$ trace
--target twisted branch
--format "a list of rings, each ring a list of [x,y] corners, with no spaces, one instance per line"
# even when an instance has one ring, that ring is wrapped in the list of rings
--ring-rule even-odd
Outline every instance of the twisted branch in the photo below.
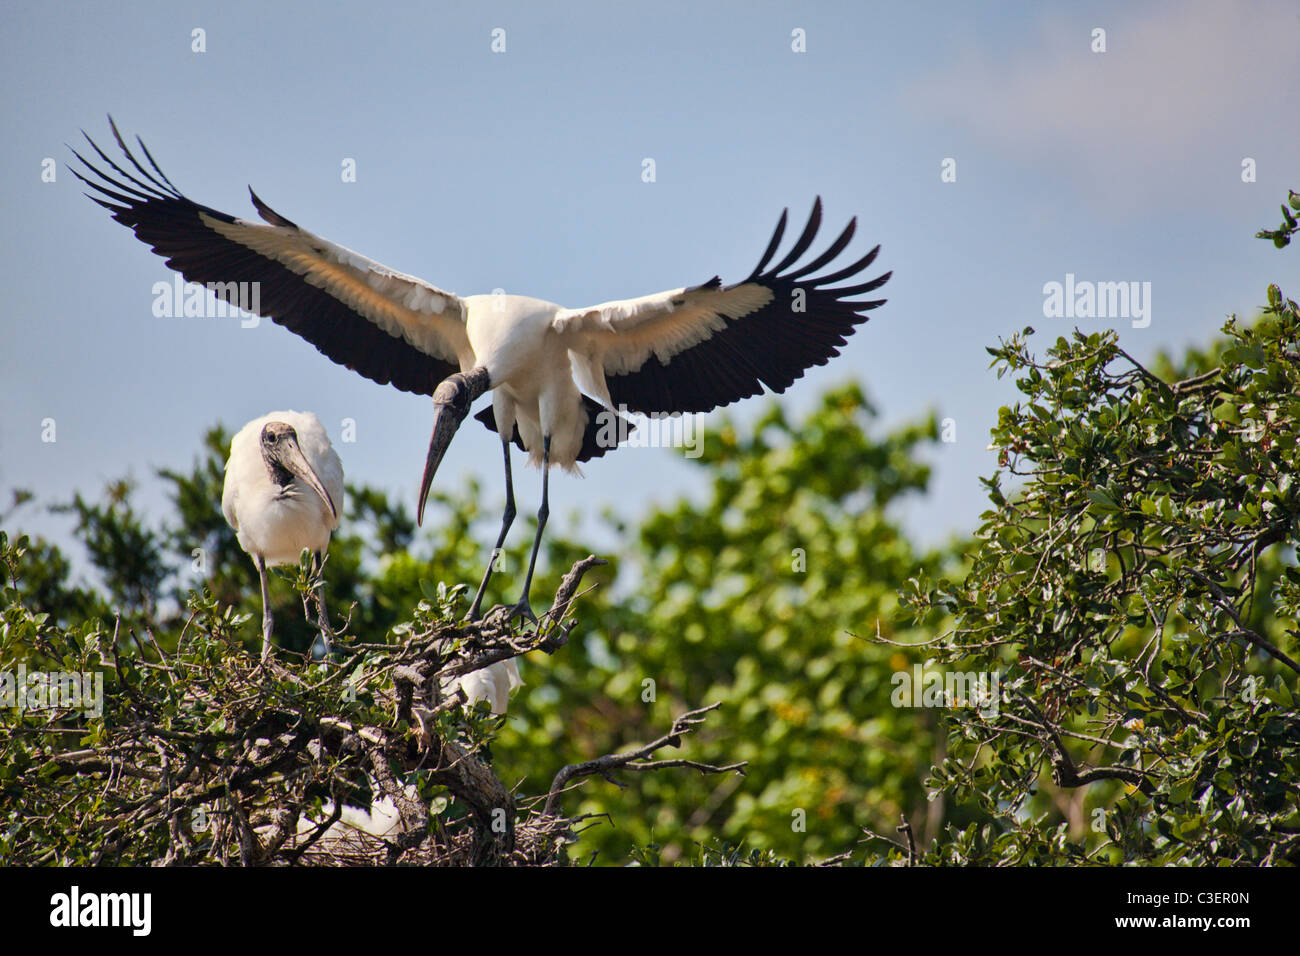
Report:
[[[664,747],[681,747],[682,737],[703,721],[705,715],[721,706],[720,701],[685,713],[676,718],[670,731],[656,740],[627,753],[607,755],[578,764],[567,765],[558,772],[551,785],[543,812],[544,816],[554,816],[560,798],[570,780],[598,774],[617,786],[624,786],[611,775],[618,770],[642,772],[675,767],[683,767],[707,774],[734,772],[743,775],[747,760],[722,766],[681,759],[650,761],[645,759]]]

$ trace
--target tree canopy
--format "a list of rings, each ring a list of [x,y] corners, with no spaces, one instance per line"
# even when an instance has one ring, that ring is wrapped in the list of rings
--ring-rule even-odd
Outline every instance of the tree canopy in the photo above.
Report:
[[[743,430],[723,414],[711,419],[698,465],[709,479],[702,501],[682,498],[633,519],[608,517],[621,545],[597,562],[571,533],[549,533],[534,593],[557,595],[539,626],[461,620],[486,551],[477,487],[438,493],[431,530],[419,534],[406,507],[375,488],[348,486],[346,521],[331,543],[324,576],[339,635],[334,663],[312,660],[313,629],[297,608],[313,582],[309,563],[275,573],[278,660],[259,669],[258,576],[218,509],[228,431],[209,430],[189,471],[162,471],[174,508],[158,526],[137,511],[129,481],[62,503],[97,581],[80,580],[60,547],[18,532],[26,509],[46,505],[19,491],[0,523],[0,674],[101,674],[104,691],[97,714],[61,698],[21,709],[0,699],[0,860],[29,863],[345,862],[659,864],[1293,864],[1300,859],[1300,725],[1297,716],[1300,500],[1294,479],[1300,411],[1300,309],[1274,284],[1253,321],[1230,320],[1208,347],[1139,363],[1109,330],[1059,336],[1037,356],[1029,327],[989,349],[997,376],[1012,375],[1022,399],[1000,411],[992,433],[1000,468],[985,481],[990,504],[972,538],[945,549],[917,549],[899,524],[896,503],[927,492],[926,448],[939,437],[932,415],[884,431],[859,385],[836,387],[798,421],[775,403]],[[443,679],[518,654],[526,683],[504,717],[464,710]],[[396,834],[343,848],[320,839],[327,825],[383,796],[401,820]],[[1282,249],[1296,230],[1294,193],[1279,228],[1259,233]],[[503,566],[522,568],[529,536],[519,535]]]

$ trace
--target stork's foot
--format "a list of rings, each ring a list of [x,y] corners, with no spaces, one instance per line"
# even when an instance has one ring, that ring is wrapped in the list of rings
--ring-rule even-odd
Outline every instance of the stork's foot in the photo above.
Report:
[[[470,623],[479,620],[505,623],[509,623],[517,618],[537,625],[538,619],[526,597],[512,606],[496,605],[480,618],[466,617],[465,622]]]
[[[538,619],[532,609],[527,596],[523,596],[519,602],[508,610],[507,620],[512,620],[517,617],[535,624],[538,623]]]

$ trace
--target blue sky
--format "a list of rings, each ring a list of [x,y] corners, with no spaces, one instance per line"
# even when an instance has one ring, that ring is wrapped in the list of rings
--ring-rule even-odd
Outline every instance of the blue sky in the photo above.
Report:
[[[1253,238],[1289,187],[1300,188],[1299,13],[1293,3],[934,4],[664,2],[633,4],[6,4],[0,16],[6,123],[0,153],[6,207],[1,264],[7,305],[0,323],[0,501],[21,486],[51,504],[129,473],[152,514],[166,508],[153,468],[189,466],[204,428],[220,420],[231,428],[276,407],[314,409],[337,440],[342,419],[356,420],[356,443],[339,446],[350,480],[384,486],[413,505],[432,415],[431,402],[365,381],[271,322],[153,317],[153,284],[172,277],[161,261],[87,199],[64,165],[82,127],[103,143],[110,111],[127,135],[141,134],[169,178],[193,200],[251,217],[246,185],[302,227],[462,295],[501,289],[577,306],[749,273],[784,206],[800,226],[815,194],[826,204],[825,240],[856,214],[859,251],[881,242],[888,300],[835,361],[803,378],[781,399],[797,414],[849,377],[863,380],[888,426],[934,411],[956,421],[956,441],[935,449],[933,493],[899,513],[918,539],[936,543],[974,527],[985,502],[976,478],[995,470],[987,430],[1015,392],[988,372],[984,346],[1029,323],[1046,336],[1115,325],[1135,357],[1207,341],[1230,312],[1252,315],[1266,284],[1295,273],[1294,259]],[[552,515],[595,514],[604,503],[635,517],[649,502],[702,493],[703,474],[669,450],[627,449],[552,483]],[[1151,321],[1045,319],[1043,286],[1070,273],[1082,280],[1151,282]],[[444,487],[479,472],[493,511],[503,499],[496,438],[472,422],[459,433],[437,478]],[[63,540],[68,521],[27,508],[12,523]],[[520,469],[515,479],[522,513],[536,509],[537,473]],[[743,423],[763,408],[761,398],[732,408]],[[643,159],[655,159],[656,182],[642,182]],[[43,420],[55,420],[57,441],[41,441]],[[41,179],[47,157],[58,162],[55,182]],[[340,176],[344,160],[356,160],[356,183]],[[806,53],[792,50],[793,30],[805,31]],[[495,28],[505,30],[505,53],[492,52]],[[940,178],[947,158],[956,161],[956,182]],[[1245,159],[1254,160],[1256,182],[1241,181]],[[204,30],[206,52],[192,51],[194,29]],[[1105,30],[1106,52],[1093,52],[1095,29]],[[587,525],[597,550],[609,533]]]

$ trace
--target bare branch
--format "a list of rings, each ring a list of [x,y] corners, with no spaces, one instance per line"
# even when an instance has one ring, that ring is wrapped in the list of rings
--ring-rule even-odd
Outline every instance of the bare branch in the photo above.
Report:
[[[612,773],[619,770],[642,771],[673,767],[687,767],[707,774],[733,772],[743,775],[747,761],[720,766],[682,760],[644,761],[657,751],[666,747],[680,747],[682,737],[703,721],[705,715],[721,706],[721,701],[684,713],[676,718],[670,731],[656,740],[625,754],[611,754],[578,764],[570,764],[562,768],[553,780],[543,812],[547,816],[555,816],[559,799],[569,781],[585,776],[600,775],[614,783]]]

